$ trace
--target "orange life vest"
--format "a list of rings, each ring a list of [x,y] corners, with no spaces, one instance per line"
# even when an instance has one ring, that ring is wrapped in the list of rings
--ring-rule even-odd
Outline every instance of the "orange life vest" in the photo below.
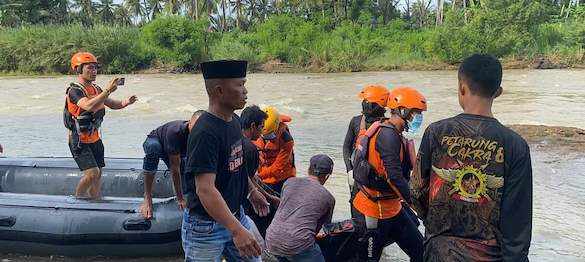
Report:
[[[80,143],[85,143],[87,144],[97,142],[100,138],[99,128],[105,114],[105,105],[92,112],[88,112],[84,110],[76,104],[71,102],[69,95],[70,90],[75,88],[80,90],[83,92],[84,96],[90,99],[100,94],[103,91],[97,86],[92,84],[90,87],[86,87],[79,83],[72,83],[66,92],[66,98],[64,114],[64,118],[65,126],[71,131],[73,135],[77,135]],[[80,126],[80,118],[84,118],[87,119],[87,123]]]
[[[260,160],[260,165],[258,169],[258,173],[262,173],[264,169],[269,168],[276,164],[277,158],[283,147],[287,142],[283,138],[283,133],[289,131],[288,127],[285,123],[281,122],[276,133],[276,138],[272,140],[267,140],[260,138],[254,142],[259,149]],[[274,184],[285,180],[296,175],[296,170],[294,162],[294,152],[292,149],[289,157],[288,157],[285,163],[279,163],[282,167],[277,170],[273,170],[274,173],[279,173],[278,175],[265,178],[261,181],[268,184]]]
[[[399,190],[390,183],[382,160],[376,148],[376,140],[382,128],[394,128],[387,119],[373,123],[365,132],[360,134],[356,140],[356,149],[354,153],[352,161],[354,166],[354,179],[359,190],[354,199],[353,204],[356,209],[367,216],[381,219],[390,218],[399,213],[401,209],[400,201],[402,197]],[[403,162],[404,156],[404,146],[402,141],[400,144],[400,161]]]

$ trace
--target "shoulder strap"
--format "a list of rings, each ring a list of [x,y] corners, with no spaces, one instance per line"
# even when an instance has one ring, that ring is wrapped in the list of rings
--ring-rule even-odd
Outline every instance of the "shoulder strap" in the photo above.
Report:
[[[99,86],[96,84],[94,84],[94,88],[99,92],[96,93],[100,94],[99,93],[103,92],[103,89]]]
[[[88,94],[86,88],[81,84],[77,82],[72,82],[68,88],[67,87],[66,94],[69,94],[69,91],[72,89],[80,89],[87,98]]]
[[[369,127],[365,133],[366,136],[370,138],[377,132],[379,128],[383,127],[386,128],[390,128],[395,129],[395,127],[391,124],[386,121],[387,119],[384,118],[380,120],[375,122]]]

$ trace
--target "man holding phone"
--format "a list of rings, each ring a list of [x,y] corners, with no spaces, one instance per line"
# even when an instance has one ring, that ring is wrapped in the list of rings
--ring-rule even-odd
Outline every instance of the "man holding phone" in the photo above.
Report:
[[[97,75],[97,59],[93,54],[85,52],[78,52],[71,59],[71,69],[78,74],[78,81],[70,84],[66,92],[66,99],[64,111],[64,126],[69,129],[68,142],[71,153],[79,168],[84,174],[80,181],[76,190],[76,197],[98,197],[100,193],[100,181],[102,169],[105,165],[104,156],[104,149],[99,130],[105,114],[105,107],[116,110],[125,108],[138,100],[135,94],[122,101],[108,98],[119,86],[124,84],[124,78],[113,78],[104,91],[94,83]]]

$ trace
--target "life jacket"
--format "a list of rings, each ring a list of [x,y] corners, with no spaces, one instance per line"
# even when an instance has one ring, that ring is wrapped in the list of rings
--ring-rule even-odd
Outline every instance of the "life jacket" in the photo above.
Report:
[[[358,133],[354,142],[354,149],[357,144],[358,139],[357,138],[363,135],[367,132],[368,128],[367,124],[366,117],[365,115],[362,115],[360,121],[359,129]],[[380,120],[386,119],[384,118],[380,118]]]
[[[71,131],[74,140],[77,144],[82,143],[93,143],[99,140],[100,138],[98,131],[105,115],[105,106],[94,112],[86,111],[70,101],[69,92],[73,89],[77,89],[83,92],[84,96],[90,99],[96,96],[102,92],[101,88],[95,85],[92,89],[88,89],[79,83],[71,83],[66,92],[66,99],[63,114],[64,126]]]
[[[290,132],[288,127],[285,123],[281,122],[277,131],[276,132],[276,138],[272,140],[267,140],[260,138],[254,142],[259,149],[261,163],[258,172],[262,172],[263,168],[272,166],[276,161],[278,155],[281,150],[282,146],[288,142],[283,140],[282,136],[284,132]],[[274,184],[287,179],[296,175],[295,161],[294,156],[294,150],[292,156],[288,162],[284,164],[284,170],[281,171],[285,174],[278,177],[271,177],[263,179],[262,178],[262,182],[269,184]]]
[[[386,119],[373,123],[368,130],[356,138],[356,146],[352,155],[353,173],[355,184],[359,190],[369,201],[377,203],[388,200],[389,205],[394,206],[398,212],[400,209],[400,200],[402,197],[398,189],[389,184],[386,171],[381,158],[376,148],[376,140],[382,128],[389,128],[395,130],[395,127]],[[400,159],[403,172],[402,176],[408,177],[412,166],[408,158],[405,162],[404,156],[406,148],[401,138],[400,149]],[[383,208],[376,208],[381,210]]]

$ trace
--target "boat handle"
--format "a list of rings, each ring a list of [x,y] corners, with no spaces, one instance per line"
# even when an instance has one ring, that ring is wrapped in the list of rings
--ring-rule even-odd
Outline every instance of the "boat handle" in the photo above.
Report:
[[[0,227],[11,227],[15,224],[16,220],[16,217],[12,216],[0,216]]]
[[[123,228],[128,231],[146,231],[150,229],[151,227],[151,221],[146,219],[127,219],[123,224]]]

